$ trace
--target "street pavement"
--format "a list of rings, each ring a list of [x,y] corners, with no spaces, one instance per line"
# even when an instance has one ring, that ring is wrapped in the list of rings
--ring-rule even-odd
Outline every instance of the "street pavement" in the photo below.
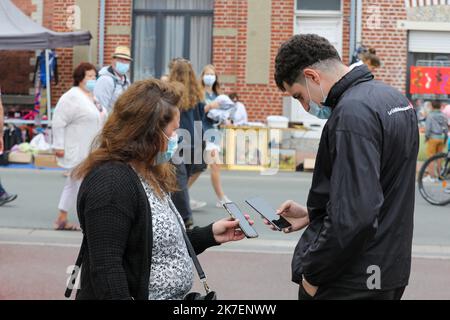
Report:
[[[63,299],[67,267],[75,262],[81,239],[81,232],[59,232],[50,230],[58,212],[56,208],[64,182],[62,171],[45,171],[22,169],[0,169],[1,180],[7,190],[19,193],[19,198],[14,202],[0,208],[0,299]],[[266,227],[256,213],[245,204],[244,200],[253,195],[263,196],[274,208],[289,198],[305,204],[312,175],[308,173],[293,173],[281,172],[272,176],[264,176],[256,172],[224,171],[222,177],[226,194],[255,219],[255,226],[260,236],[256,239],[246,239],[240,242],[212,248],[199,257],[208,275],[210,286],[219,293],[220,299],[260,299],[269,300],[297,298],[297,286],[290,281],[290,264],[294,247],[302,233],[286,234],[272,231]],[[405,292],[404,299],[450,299],[450,206],[436,207],[429,205],[416,192],[416,202],[413,262],[410,284]],[[205,225],[228,215],[222,208],[215,208],[215,199],[208,173],[204,173],[192,188],[191,194],[194,199],[208,201],[208,206],[195,213],[194,220],[197,225]],[[71,212],[70,218],[76,222],[76,215]],[[197,282],[195,290],[202,290]]]

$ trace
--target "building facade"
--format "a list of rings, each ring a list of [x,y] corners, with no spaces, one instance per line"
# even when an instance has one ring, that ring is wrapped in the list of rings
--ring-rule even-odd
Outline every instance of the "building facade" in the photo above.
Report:
[[[131,46],[134,60],[131,75],[134,80],[160,76],[167,72],[167,65],[171,58],[182,56],[191,60],[196,71],[200,72],[204,65],[212,63],[217,67],[225,93],[237,92],[247,108],[251,121],[264,121],[268,115],[292,114],[298,105],[278,91],[273,79],[274,59],[280,44],[296,33],[317,33],[326,37],[337,49],[345,63],[349,64],[355,48],[362,45],[375,48],[382,62],[382,66],[375,73],[376,78],[392,85],[414,99],[421,95],[410,95],[411,77],[411,67],[417,65],[434,66],[440,63],[445,65],[450,56],[450,1],[444,0],[200,0],[12,0],[15,5],[36,21],[55,31],[89,30],[93,36],[91,46],[57,50],[59,61],[59,84],[52,87],[53,103],[72,85],[71,74],[74,67],[81,61],[90,61],[98,66],[110,63],[113,50],[118,44]],[[35,52],[1,52],[0,57],[0,83],[5,94],[25,95],[33,93],[31,80],[35,58]]]

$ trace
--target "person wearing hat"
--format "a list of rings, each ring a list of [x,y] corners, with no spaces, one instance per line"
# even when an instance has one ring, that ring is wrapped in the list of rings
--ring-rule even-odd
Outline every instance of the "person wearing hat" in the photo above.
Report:
[[[94,91],[94,95],[102,106],[106,108],[109,114],[111,113],[115,102],[118,98],[130,85],[130,81],[127,75],[130,68],[130,64],[132,60],[129,47],[123,46],[118,46],[114,51],[112,64],[101,69],[99,73],[99,77]]]

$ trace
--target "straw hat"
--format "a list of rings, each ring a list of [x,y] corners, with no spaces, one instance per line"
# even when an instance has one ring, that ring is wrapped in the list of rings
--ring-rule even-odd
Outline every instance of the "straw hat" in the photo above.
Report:
[[[134,61],[133,60],[131,57],[130,49],[128,47],[124,46],[117,46],[113,55],[113,58],[120,58],[125,59],[130,61]]]

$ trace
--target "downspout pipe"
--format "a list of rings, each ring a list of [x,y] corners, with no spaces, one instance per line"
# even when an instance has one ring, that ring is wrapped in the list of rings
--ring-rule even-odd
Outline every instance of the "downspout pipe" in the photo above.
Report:
[[[355,50],[356,46],[356,0],[351,0],[351,4],[350,23],[350,34],[349,59],[349,63],[351,62],[352,56]]]
[[[358,47],[362,45],[362,4],[362,0],[357,0],[356,17],[356,47]]]
[[[98,58],[98,64],[101,69],[104,65],[104,49],[105,29],[105,1],[107,0],[100,0],[100,8],[99,29],[99,34],[98,53],[99,51]]]

